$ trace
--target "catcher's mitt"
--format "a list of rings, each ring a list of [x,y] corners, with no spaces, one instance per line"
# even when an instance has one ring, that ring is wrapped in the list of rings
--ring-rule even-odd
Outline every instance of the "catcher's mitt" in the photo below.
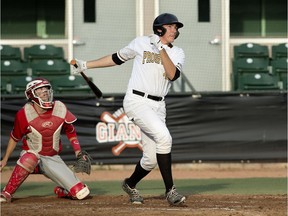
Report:
[[[79,173],[85,173],[90,174],[91,172],[91,163],[92,159],[90,155],[85,151],[82,151],[78,153],[77,157],[77,161],[75,163],[73,167],[74,172]]]

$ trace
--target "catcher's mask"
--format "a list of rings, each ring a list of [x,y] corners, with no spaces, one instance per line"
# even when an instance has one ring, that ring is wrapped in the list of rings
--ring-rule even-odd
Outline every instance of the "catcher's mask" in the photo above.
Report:
[[[53,104],[53,92],[52,87],[48,80],[47,80],[43,78],[36,78],[27,84],[25,92],[26,98],[31,101],[35,103],[44,109],[48,109],[52,108]],[[36,95],[35,90],[42,87],[48,87],[48,101],[43,101],[40,97]]]
[[[168,13],[164,13],[156,17],[156,18],[153,23],[153,28],[154,34],[159,35],[157,36],[162,36],[166,33],[166,29],[162,26],[168,24],[176,24],[177,26],[177,32],[175,36],[175,40],[179,35],[180,34],[178,30],[178,29],[183,27],[184,25],[180,22],[179,22],[177,17],[175,15]]]

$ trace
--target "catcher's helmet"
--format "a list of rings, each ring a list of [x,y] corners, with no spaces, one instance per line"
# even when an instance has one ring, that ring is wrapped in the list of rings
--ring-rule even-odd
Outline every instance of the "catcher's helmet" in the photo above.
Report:
[[[53,92],[52,87],[48,80],[47,80],[43,78],[36,78],[27,84],[26,87],[25,94],[27,99],[35,103],[41,107],[41,108],[48,109],[52,108],[53,102]],[[48,101],[44,101],[39,97],[35,94],[35,90],[42,87],[48,87]]]
[[[180,22],[179,22],[177,17],[175,15],[168,13],[164,13],[155,18],[155,19],[153,23],[153,28],[154,34],[158,35],[159,36],[163,36],[166,32],[166,30],[163,26],[163,25],[168,24],[176,24],[178,28],[178,29],[183,27],[184,25]],[[176,33],[175,39],[179,36],[179,32],[177,29],[177,35]]]

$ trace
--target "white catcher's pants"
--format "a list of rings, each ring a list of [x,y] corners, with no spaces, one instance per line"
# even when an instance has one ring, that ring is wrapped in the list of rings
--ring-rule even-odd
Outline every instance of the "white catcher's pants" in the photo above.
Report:
[[[171,152],[172,142],[172,138],[168,129],[166,125],[166,106],[165,101],[156,101],[128,92],[125,96],[123,103],[123,106],[126,114],[141,130],[143,154],[140,163],[145,170],[149,171],[156,167],[157,163],[156,154],[167,154]]]
[[[49,178],[53,181],[58,185],[64,188],[69,191],[74,186],[80,182],[78,178],[72,171],[65,163],[59,155],[55,155],[53,156],[40,156],[40,168],[44,175]]]

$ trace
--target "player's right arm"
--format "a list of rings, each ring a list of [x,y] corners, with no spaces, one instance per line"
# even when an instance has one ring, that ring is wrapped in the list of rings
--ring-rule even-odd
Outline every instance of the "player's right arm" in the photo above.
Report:
[[[73,67],[72,73],[75,74],[82,72],[88,69],[97,68],[102,68],[120,65],[131,59],[133,59],[136,55],[136,53],[133,48],[135,41],[134,39],[129,45],[123,48],[119,51],[110,55],[108,55],[98,59],[89,61],[85,61],[77,59],[75,59],[76,63],[78,67]]]
[[[108,55],[101,58],[94,60],[89,61],[85,61],[77,59],[75,59],[77,66],[78,67],[73,67],[72,73],[75,74],[77,74],[84,71],[88,69],[96,68],[100,68],[109,67],[117,65],[113,60],[112,55]]]
[[[112,56],[113,55],[108,55],[106,56],[105,56],[96,60],[88,61],[87,62],[87,69],[95,68],[99,68],[115,66],[117,64],[113,61]]]
[[[29,131],[27,131],[28,124],[25,117],[24,113],[24,109],[22,109],[18,111],[15,117],[14,124],[14,126],[10,134],[10,136],[6,150],[0,162],[0,173],[4,167],[5,167],[10,156],[14,150],[18,142],[19,141],[20,141],[24,134],[25,134]]]
[[[6,151],[1,161],[0,162],[0,173],[4,167],[5,167],[10,156],[14,150],[16,146],[17,142],[13,139],[10,136],[10,139],[9,139]]]

